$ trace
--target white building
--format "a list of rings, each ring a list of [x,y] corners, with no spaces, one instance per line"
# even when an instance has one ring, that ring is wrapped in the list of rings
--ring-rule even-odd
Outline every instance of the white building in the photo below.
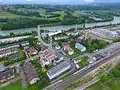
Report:
[[[62,62],[49,70],[47,73],[47,74],[49,78],[50,79],[54,79],[54,78],[59,76],[61,74],[65,72],[71,68],[71,63],[68,61],[64,61]]]
[[[61,32],[63,31],[59,30],[55,32],[49,32],[48,35],[51,36],[56,35],[60,33],[63,33]]]
[[[75,46],[75,48],[82,52],[86,51],[86,47],[79,43],[76,43]]]
[[[54,39],[57,40],[66,39],[70,37],[66,36],[55,36]]]
[[[79,34],[78,32],[68,32],[66,33],[69,37],[69,35],[75,36]]]

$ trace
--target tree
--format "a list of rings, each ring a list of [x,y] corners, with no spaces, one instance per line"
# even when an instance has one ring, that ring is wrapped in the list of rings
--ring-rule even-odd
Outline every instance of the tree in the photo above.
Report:
[[[108,80],[112,79],[112,75],[110,74],[106,74],[108,75],[104,75],[101,77],[101,81],[104,82],[108,81]]]
[[[112,73],[114,77],[120,77],[120,70],[117,68],[113,70]]]

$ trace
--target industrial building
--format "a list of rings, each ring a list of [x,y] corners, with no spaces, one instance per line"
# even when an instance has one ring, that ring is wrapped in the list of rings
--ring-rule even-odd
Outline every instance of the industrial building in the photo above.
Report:
[[[71,64],[70,61],[64,61],[60,63],[54,67],[50,69],[47,73],[47,74],[49,78],[49,79],[53,79],[57,77],[71,68]]]

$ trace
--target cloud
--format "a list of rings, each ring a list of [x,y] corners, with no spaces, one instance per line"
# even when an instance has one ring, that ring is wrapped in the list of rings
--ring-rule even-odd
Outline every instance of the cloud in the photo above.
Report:
[[[94,2],[94,0],[93,0],[84,0],[84,2],[89,2],[87,3]]]
[[[28,1],[35,1],[33,0],[25,0]]]

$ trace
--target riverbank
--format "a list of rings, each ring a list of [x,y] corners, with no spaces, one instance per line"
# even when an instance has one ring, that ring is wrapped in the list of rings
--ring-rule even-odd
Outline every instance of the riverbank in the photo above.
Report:
[[[64,25],[58,26],[44,27],[40,28],[43,29],[51,31],[64,30],[70,30],[68,29],[79,27],[79,28],[83,27],[83,24],[80,24],[76,25]],[[120,23],[120,17],[114,17],[114,20],[109,22],[105,22],[93,23],[86,23],[85,26],[87,28],[91,28],[92,27],[105,25],[116,24]],[[37,28],[28,28],[24,29],[19,29],[9,30],[5,31],[7,30],[3,31],[0,31],[0,35],[6,36],[4,35],[9,35],[9,33],[14,32],[15,34],[19,33],[23,33],[28,32],[37,31]]]

